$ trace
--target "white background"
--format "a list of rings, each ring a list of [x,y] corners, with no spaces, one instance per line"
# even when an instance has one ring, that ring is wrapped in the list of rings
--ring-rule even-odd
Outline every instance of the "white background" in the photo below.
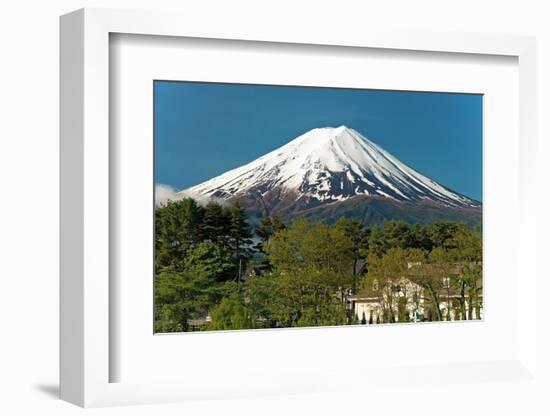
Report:
[[[233,1],[207,2],[161,1],[120,0],[83,2],[58,0],[44,1],[4,2],[0,15],[0,37],[2,56],[0,64],[0,144],[0,173],[3,201],[0,218],[1,245],[0,298],[2,337],[0,344],[0,414],[74,414],[83,410],[57,400],[58,340],[58,15],[85,6],[177,10],[195,13],[207,23],[209,14],[238,15],[268,15],[281,22],[281,29],[290,24],[302,24],[305,30],[312,19],[323,21],[329,31],[334,19],[344,20],[353,26],[385,23],[389,26],[429,27],[433,29],[538,35],[539,177],[548,177],[549,125],[545,120],[550,112],[550,47],[549,12],[544,9],[545,1],[406,1],[346,1],[284,2]],[[92,410],[101,414],[232,414],[340,414],[344,412],[398,414],[407,412],[408,401],[406,392],[396,397],[388,386],[387,393],[376,396],[338,393],[309,396],[278,397],[126,408]],[[505,383],[474,386],[460,383],[436,387],[424,392],[410,391],[411,395],[426,394],[425,414],[549,414],[550,406],[543,398],[543,392]],[[540,217],[548,208],[548,195],[540,195]],[[541,218],[539,237],[549,230],[547,218]],[[539,361],[549,375],[548,358],[540,353]],[[549,352],[548,335],[546,331],[539,334],[545,341],[543,345]],[[544,246],[541,238],[540,254],[548,253],[548,243]],[[542,179],[539,184],[541,194],[549,188]],[[550,320],[548,311],[541,308],[541,318]],[[546,281],[541,289],[550,294]]]

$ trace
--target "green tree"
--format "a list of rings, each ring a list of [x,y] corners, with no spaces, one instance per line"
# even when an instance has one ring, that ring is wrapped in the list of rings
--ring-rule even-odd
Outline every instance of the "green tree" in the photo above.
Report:
[[[338,295],[338,289],[334,283],[339,280],[334,274],[326,270],[320,270],[313,266],[309,266],[292,272],[274,272],[272,277],[273,281],[272,293],[266,304],[270,318],[276,327],[315,326],[326,325],[341,325],[346,323],[348,319],[344,305]]]
[[[230,252],[227,248],[219,246],[210,241],[204,241],[189,251],[185,265],[187,270],[191,272],[197,272],[210,277],[214,280],[220,282],[229,280],[234,277],[236,269],[235,263]]]
[[[273,215],[275,216],[263,216],[260,220],[259,225],[255,228],[255,233],[259,238],[259,242],[255,247],[258,251],[266,253],[264,247],[267,243],[272,235],[277,232],[284,230],[286,226],[279,216]]]
[[[155,265],[157,271],[164,267],[171,266],[180,270],[184,267],[185,258],[189,249],[201,240],[199,230],[203,217],[204,211],[191,197],[180,201],[170,202],[164,206],[160,207],[155,210]]]
[[[228,239],[229,246],[232,252],[237,265],[237,281],[241,281],[242,274],[247,262],[252,255],[252,251],[250,247],[252,243],[251,236],[252,236],[250,228],[248,224],[245,210],[241,206],[237,204],[230,211],[231,215],[229,228]]]
[[[224,330],[247,329],[255,328],[255,319],[250,310],[237,295],[232,295],[232,296],[224,298],[218,306],[212,311],[211,318],[211,322],[208,327],[210,330]]]
[[[276,233],[283,230],[287,228],[287,227],[283,220],[277,215],[273,215],[271,216],[272,230],[272,234]]]
[[[210,201],[205,205],[203,219],[200,230],[203,239],[208,240],[221,246],[226,245],[227,243],[227,235],[229,234],[231,223],[231,211],[227,208],[216,202]]]
[[[421,224],[414,224],[411,228],[411,248],[415,248],[424,250],[430,252],[435,246],[433,239],[432,241],[431,225]]]
[[[410,226],[403,221],[398,221],[392,220],[386,222],[380,227],[373,227],[370,235],[369,244],[370,249],[373,254],[381,258],[389,249],[396,248],[408,248],[412,246],[412,234]]]
[[[333,291],[339,293],[340,300],[343,304],[354,283],[355,278],[352,274],[353,258],[352,242],[347,237],[342,227],[331,226],[320,222],[310,222],[304,219],[294,221],[290,227],[273,235],[266,246],[266,251],[270,262],[276,270],[282,275],[298,276],[304,270],[308,270],[312,273],[323,273],[325,284],[329,281]]]
[[[397,306],[398,312],[397,314],[398,318],[398,322],[408,322],[409,320],[409,316],[407,308],[407,297],[405,296],[400,296],[398,299]]]
[[[457,276],[453,283],[459,290],[460,295],[459,302],[459,308],[462,319],[471,318],[473,310],[476,309],[476,315],[479,316],[481,307],[480,293],[482,289],[482,240],[479,232],[469,230],[463,227],[455,234],[450,245],[454,248],[450,250],[449,254],[458,266]],[[466,294],[468,294],[468,303],[466,300]]]
[[[350,257],[353,259],[352,268],[353,281],[352,286],[352,292],[356,293],[359,283],[359,279],[357,278],[358,272],[358,264],[361,259],[365,259],[368,254],[368,243],[370,231],[364,227],[362,223],[356,220],[342,218],[334,225],[341,230],[350,243]]]
[[[385,322],[394,323],[399,317],[395,315],[396,308],[399,313],[398,305],[399,297],[397,288],[407,269],[407,250],[395,247],[387,250],[385,254],[380,257],[373,254],[369,255],[369,282],[376,280],[378,288],[377,292],[379,298],[379,302],[382,308]]]
[[[229,210],[231,215],[228,234],[229,238],[229,244],[234,253],[235,258],[248,258],[250,255],[250,244],[252,243],[251,239],[252,235],[250,227],[247,221],[246,211],[238,204],[237,204]]]
[[[277,282],[272,273],[266,275],[254,276],[247,280],[245,286],[244,295],[247,300],[247,304],[250,309],[252,314],[256,317],[258,325],[265,327],[277,327],[278,324],[276,320],[272,315],[273,305],[283,300],[276,297],[281,294],[277,292]]]
[[[407,260],[411,267],[408,267],[407,274],[409,279],[427,291],[429,296],[432,309],[428,311],[429,320],[431,320],[432,315],[435,316],[435,320],[439,321],[443,320],[440,304],[439,295],[444,283],[444,278],[448,276],[449,268],[448,258],[444,250],[440,248],[437,248],[428,254],[422,250],[416,249],[409,249],[407,255]]]
[[[446,293],[446,307],[445,320],[450,320],[451,304],[450,292],[451,288],[451,282],[454,278],[455,268],[452,257],[448,251],[441,247],[436,247],[429,253],[428,258],[429,267],[431,268],[432,278],[432,282],[436,287],[440,297],[444,293]],[[435,311],[437,316],[439,307],[437,307]],[[444,318],[441,315],[440,318]]]
[[[199,319],[205,317],[208,311],[215,301],[215,296],[212,291],[214,281],[212,277],[196,272],[178,271],[168,268],[158,274],[155,279],[155,331],[160,332],[172,332],[185,331],[189,330],[188,319]]]
[[[319,222],[310,222],[304,219],[294,221],[290,227],[277,233],[271,238],[266,247],[266,251],[272,264],[281,271],[290,271],[310,266],[315,266],[320,269],[336,271],[351,275],[353,260],[353,248],[352,243],[341,227],[335,227]]]
[[[263,216],[255,230],[255,234],[258,236],[259,240],[255,247],[259,252],[264,252],[264,247],[273,233],[272,225],[272,221],[270,216]]]
[[[430,225],[429,230],[430,238],[432,241],[434,247],[447,248],[452,247],[453,239],[455,235],[460,229],[464,229],[466,228],[465,224],[454,222],[437,222]]]

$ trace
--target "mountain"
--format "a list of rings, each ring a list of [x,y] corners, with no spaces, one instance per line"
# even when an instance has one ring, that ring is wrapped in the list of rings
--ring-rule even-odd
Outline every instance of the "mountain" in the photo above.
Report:
[[[314,129],[296,138],[285,145],[249,163],[180,192],[180,196],[190,196],[201,200],[213,198],[230,202],[238,202],[254,217],[269,214],[276,214],[289,218],[302,216],[332,221],[342,216],[362,219],[366,223],[377,223],[390,219],[402,219],[409,222],[430,222],[436,220],[460,220],[472,225],[481,222],[481,206],[479,202],[451,190],[414,170],[356,131],[345,126],[336,128],[328,127]]]

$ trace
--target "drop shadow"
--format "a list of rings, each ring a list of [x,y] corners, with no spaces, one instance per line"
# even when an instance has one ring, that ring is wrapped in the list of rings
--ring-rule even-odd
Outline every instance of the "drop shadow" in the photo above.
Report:
[[[60,392],[59,391],[59,385],[57,384],[37,384],[39,385],[35,385],[35,389],[39,391],[45,395],[57,400],[59,397]]]

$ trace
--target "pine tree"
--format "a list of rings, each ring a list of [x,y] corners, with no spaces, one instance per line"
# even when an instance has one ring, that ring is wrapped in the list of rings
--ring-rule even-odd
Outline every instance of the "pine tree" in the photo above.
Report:
[[[231,224],[231,211],[218,203],[214,202],[209,202],[205,207],[203,221],[201,227],[201,232],[203,239],[208,240],[221,246],[226,245],[226,237],[229,232]]]
[[[246,264],[252,253],[250,246],[252,242],[251,237],[252,235],[248,224],[245,210],[237,203],[230,211],[231,217],[230,216],[229,237],[229,246],[233,253],[234,258],[238,266],[238,273],[237,280],[240,281],[242,273]]]
[[[286,226],[279,216],[275,215],[273,216],[265,216],[261,218],[259,225],[255,230],[255,234],[261,239],[255,247],[255,249],[261,252],[265,252],[264,247],[271,237],[274,234],[287,228]]]
[[[273,232],[273,225],[271,217],[267,216],[262,217],[258,226],[255,230],[255,234],[259,237],[259,241],[254,248],[260,252],[264,252],[264,245],[267,243]]]
[[[274,234],[287,228],[286,225],[279,216],[275,215],[273,215],[272,217],[271,215],[272,230],[272,234]]]
[[[352,292],[354,293],[357,291],[358,281],[357,275],[359,274],[358,265],[360,260],[367,257],[368,249],[369,230],[364,228],[363,224],[357,220],[342,218],[336,223],[336,227],[342,230],[346,238],[348,238],[351,243],[350,249],[350,253],[353,259],[352,270],[351,270],[353,277]]]
[[[155,265],[157,271],[164,267],[171,266],[181,270],[182,268],[188,251],[201,240],[199,229],[204,212],[203,208],[198,205],[193,199],[188,198],[180,201],[171,202],[166,205],[155,210]]]

